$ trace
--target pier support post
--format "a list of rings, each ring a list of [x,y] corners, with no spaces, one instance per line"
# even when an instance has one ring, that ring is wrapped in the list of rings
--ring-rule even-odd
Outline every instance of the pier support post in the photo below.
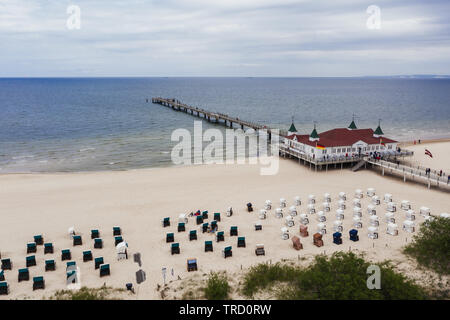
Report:
[[[384,176],[384,166],[382,169],[382,176]]]
[[[404,174],[404,179],[403,179],[405,183],[406,181],[406,174]]]

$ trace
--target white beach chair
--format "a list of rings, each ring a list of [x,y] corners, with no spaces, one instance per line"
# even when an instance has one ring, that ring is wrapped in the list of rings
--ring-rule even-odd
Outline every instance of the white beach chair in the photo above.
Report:
[[[339,192],[339,199],[345,201],[346,199],[346,193],[344,192]]]
[[[337,211],[336,209],[336,219],[339,220],[343,220],[344,218],[344,211],[342,209],[338,209]]]
[[[413,233],[415,230],[415,226],[414,221],[409,220],[405,220],[404,222],[403,220],[403,230],[407,232]]]
[[[331,197],[330,193],[324,193],[324,202],[329,202],[327,203],[331,202]]]
[[[316,211],[315,210],[314,204],[308,204],[308,213],[311,214],[315,214]]]
[[[353,216],[356,217],[362,217],[362,211],[360,210],[363,210],[359,207],[354,207],[353,210]]]
[[[70,238],[72,239],[75,234],[75,230],[73,226],[71,227],[69,227],[68,232]]]
[[[324,202],[323,204],[322,202],[322,207],[324,212],[329,212],[330,210],[330,203],[328,202]]]
[[[450,214],[448,213],[441,213],[440,216],[442,218],[450,218]]]
[[[371,226],[375,226],[378,227],[379,225],[379,217],[376,215],[371,215],[369,218],[370,224]]]
[[[286,206],[286,199],[282,198],[280,198],[280,206],[281,208],[285,208]]]
[[[293,217],[297,215],[297,210],[295,206],[291,206],[289,209],[289,214]]]
[[[323,223],[318,223],[317,226],[317,232],[322,234],[322,235],[326,234],[326,225]]]
[[[128,244],[124,241],[122,241],[116,246],[117,260],[127,259],[127,250]]]
[[[315,195],[311,194],[308,196],[308,203],[311,204],[315,204]]]
[[[338,208],[342,210],[345,210],[346,209],[346,205],[345,200],[339,200],[338,203]]]
[[[259,216],[258,214],[259,219],[266,219],[267,212],[265,211],[267,210],[261,209],[259,212]]]
[[[374,226],[370,226],[369,228],[368,226],[368,237],[371,239],[378,239],[378,228]]]
[[[430,215],[431,216],[425,216],[424,219],[424,224],[427,224],[433,221],[434,219],[434,217]]]
[[[396,212],[396,203],[392,202],[388,202],[387,205],[387,211],[392,212]]]
[[[286,215],[285,221],[285,225],[288,227],[293,227],[294,225],[294,220],[292,216],[288,215],[287,217]]]
[[[398,234],[398,228],[397,224],[393,223],[388,223],[387,226],[386,233],[393,236],[397,236]]]
[[[420,209],[420,215],[424,216],[422,217],[430,216],[431,211],[428,207],[422,206]]]
[[[188,223],[188,219],[186,215],[187,214],[180,214],[179,217],[178,222],[181,223],[186,223],[184,224]]]
[[[386,212],[385,215],[385,222],[388,223],[395,223],[394,213],[392,212]]]
[[[334,232],[341,232],[342,234],[343,230],[342,221],[340,220],[335,220],[333,224],[333,228]]]
[[[272,202],[270,200],[266,200],[265,202],[264,209],[267,210],[271,210],[272,206]]]
[[[300,215],[300,223],[304,225],[310,224],[309,223],[309,219],[307,214],[303,213],[301,214]]]
[[[275,211],[275,217],[280,219],[281,218],[283,217],[283,212],[281,208],[277,208]]]
[[[370,215],[376,215],[376,210],[374,205],[373,204],[369,204],[367,208],[367,213]]]
[[[353,219],[353,227],[358,229],[361,228],[362,228],[362,222],[360,217],[356,216],[354,216]]]
[[[384,195],[384,202],[387,203],[392,202],[392,194],[387,193],[385,194]]]
[[[408,210],[406,213],[406,218],[407,220],[411,220],[411,221],[415,220],[415,214],[414,210]]]
[[[323,211],[319,211],[317,214],[316,218],[318,222],[322,222],[326,221],[326,217]]]
[[[412,209],[411,208],[411,206],[409,201],[407,200],[402,200],[401,203],[401,209],[406,210]]]
[[[296,206],[300,206],[301,204],[301,200],[300,196],[296,196],[294,199],[294,202]]]
[[[354,198],[361,199],[363,198],[363,193],[361,189],[356,189],[355,191]]]
[[[375,195],[375,189],[373,188],[368,188],[367,191],[367,196],[372,197]]]
[[[372,197],[372,203],[375,205],[380,205],[381,202],[379,197],[375,195]]]
[[[281,237],[284,241],[285,240],[289,239],[289,232],[288,228],[284,227],[282,228],[281,229]]]
[[[354,200],[353,198],[353,206],[356,207],[360,207],[361,209],[361,202],[359,198],[355,198]]]
[[[228,217],[232,216],[233,212],[232,207],[229,207],[227,210],[226,214],[227,216]]]

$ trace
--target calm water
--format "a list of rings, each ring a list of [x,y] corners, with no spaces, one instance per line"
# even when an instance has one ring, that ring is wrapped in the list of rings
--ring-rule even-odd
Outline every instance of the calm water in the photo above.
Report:
[[[382,118],[382,128],[388,136],[401,140],[421,138],[450,137],[450,80],[387,79],[267,78],[106,78],[100,79],[90,78],[86,79],[0,79],[0,173],[15,172],[116,170],[171,165],[170,152],[174,143],[169,140],[173,129],[182,128],[192,130],[194,117],[157,105],[146,103],[145,99],[153,96],[176,97],[183,102],[273,126],[287,129],[293,115],[298,130],[309,134],[316,120],[319,132],[335,127],[347,127],[354,112],[358,127],[376,127],[378,119]],[[215,127],[224,130],[223,126],[204,123],[204,128]]]

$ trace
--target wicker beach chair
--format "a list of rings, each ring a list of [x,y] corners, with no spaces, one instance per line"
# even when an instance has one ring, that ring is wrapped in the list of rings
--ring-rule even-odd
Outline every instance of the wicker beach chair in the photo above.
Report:
[[[179,243],[172,243],[171,246],[171,252],[172,256],[174,254],[180,254],[180,248]]]
[[[89,249],[89,251],[83,251],[83,262],[92,261],[93,259],[92,253]]]
[[[52,243],[45,243],[44,246],[44,254],[53,254],[54,252],[54,248]]]
[[[27,254],[32,253],[36,253],[37,251],[36,243],[35,242],[31,242],[27,244]]]
[[[45,260],[45,271],[52,271],[56,270],[56,268],[55,261],[53,260]]]
[[[36,290],[41,289],[45,289],[45,282],[44,277],[40,276],[36,276],[38,277],[33,277],[33,291]]]
[[[193,271],[197,271],[198,269],[197,263],[197,259],[193,258],[189,258],[191,259],[187,259],[187,270],[188,272]]]
[[[27,256],[26,259],[26,266],[27,268],[32,266],[36,266],[36,259],[34,255],[32,256]]]
[[[103,257],[98,257],[94,259],[94,263],[95,269],[98,269],[101,264],[104,264],[104,260]]]
[[[204,251],[207,252],[213,252],[213,242],[211,241],[205,241],[205,246]]]
[[[174,242],[174,233],[167,233],[166,236],[166,243],[170,243]]]

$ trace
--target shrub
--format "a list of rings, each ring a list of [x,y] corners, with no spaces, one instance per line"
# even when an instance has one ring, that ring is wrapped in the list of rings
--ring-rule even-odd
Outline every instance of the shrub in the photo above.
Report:
[[[439,217],[430,222],[422,224],[419,233],[413,237],[413,242],[404,248],[404,253],[416,259],[420,266],[431,269],[440,274],[448,275],[450,272],[450,219]]]
[[[386,262],[379,265],[381,273],[381,289],[367,289],[367,269],[371,264],[361,257],[351,253],[338,252],[329,257],[322,255],[316,256],[315,260],[308,268],[282,266],[278,264],[272,265],[260,265],[251,269],[244,279],[244,288],[243,293],[248,296],[252,296],[258,289],[263,289],[276,282],[285,282],[286,286],[281,287],[276,294],[279,299],[344,299],[348,300],[371,299],[425,299],[427,295],[424,289],[402,275],[394,271],[392,266]]]
[[[99,288],[93,288],[83,287],[78,290],[60,290],[55,292],[54,296],[50,297],[50,299],[63,300],[110,300],[115,299],[108,296],[115,291],[118,292],[123,292],[125,289],[115,289],[108,287],[103,286]]]
[[[218,273],[212,272],[209,276],[206,288],[204,288],[205,298],[209,300],[224,300],[228,299],[229,294],[230,290],[230,287],[228,283],[227,277]]]

